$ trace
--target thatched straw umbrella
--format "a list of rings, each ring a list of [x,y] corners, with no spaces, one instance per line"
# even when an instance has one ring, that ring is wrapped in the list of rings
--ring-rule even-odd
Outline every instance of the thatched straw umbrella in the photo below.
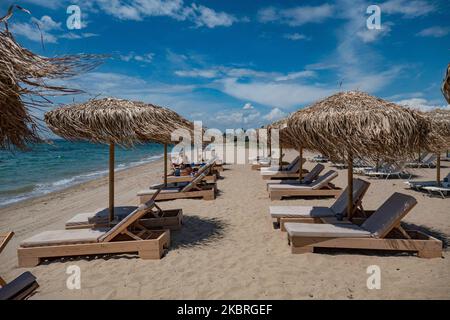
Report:
[[[91,100],[81,104],[76,104],[63,107],[45,113],[45,120],[50,129],[56,134],[70,141],[86,140],[95,143],[108,144],[110,153],[109,160],[109,201],[110,221],[114,220],[114,153],[116,144],[127,148],[132,147],[135,143],[154,142],[165,144],[165,177],[167,177],[167,144],[172,143],[171,138],[172,132],[177,129],[192,129],[192,124],[173,111],[169,109],[145,103],[111,98]]]
[[[437,142],[434,148],[436,151],[437,156],[436,165],[436,182],[439,187],[440,183],[440,158],[442,150],[450,148],[450,111],[442,109],[434,109],[426,114],[431,118],[433,127],[433,133],[435,136]]]
[[[280,153],[281,153],[280,160],[280,166],[282,169],[282,148],[298,149],[300,159],[299,176],[299,180],[303,179],[302,178],[303,172],[303,160],[302,162],[303,156],[304,145],[297,137],[292,135],[291,131],[288,129],[288,125],[289,117],[277,121],[268,126],[271,129],[278,129],[279,133]]]
[[[441,89],[444,96],[447,102],[450,104],[450,63],[447,68],[445,77],[443,81],[442,87]]]
[[[27,149],[28,144],[42,141],[38,133],[38,121],[32,114],[32,109],[47,107],[52,103],[44,96],[50,96],[79,93],[81,91],[66,88],[62,86],[51,85],[45,81],[67,78],[92,69],[100,63],[104,56],[92,55],[86,55],[66,56],[58,58],[48,58],[37,55],[19,45],[8,30],[7,21],[12,15],[13,6],[11,6],[6,16],[0,18],[0,23],[4,24],[6,30],[0,30],[0,108],[1,112],[0,123],[0,149],[10,150],[14,148]],[[29,13],[29,12],[19,7],[18,8]]]
[[[299,143],[303,143],[331,158],[346,158],[348,162],[348,176],[349,200],[348,209],[350,219],[353,211],[353,157],[369,158],[375,160],[380,157],[393,160],[405,158],[418,148],[427,144],[431,127],[431,121],[419,112],[401,107],[397,105],[361,92],[342,92],[329,97],[295,113],[289,118],[288,127],[292,136],[298,137]]]

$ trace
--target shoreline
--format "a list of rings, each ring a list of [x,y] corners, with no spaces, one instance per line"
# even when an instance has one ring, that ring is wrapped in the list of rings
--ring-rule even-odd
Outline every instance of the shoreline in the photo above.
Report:
[[[89,184],[104,180],[108,183],[108,173],[106,173],[94,178],[85,181],[79,182],[62,188],[39,195],[29,197],[25,199],[13,202],[3,205],[0,204],[0,214],[3,209],[14,209],[18,208],[32,204],[37,201],[37,202],[42,201],[48,198],[46,201],[51,201],[58,193],[62,193],[77,189],[78,187],[81,188],[84,186],[88,187]],[[148,162],[138,164],[123,168],[116,168],[115,172],[115,176],[119,177],[121,173],[132,169],[153,164],[156,163],[161,162],[161,167],[163,164],[163,156],[158,156],[157,158]],[[105,165],[105,171],[107,168]]]

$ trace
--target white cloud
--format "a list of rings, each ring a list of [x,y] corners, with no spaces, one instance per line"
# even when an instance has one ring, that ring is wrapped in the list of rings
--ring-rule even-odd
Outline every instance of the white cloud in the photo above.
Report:
[[[32,21],[37,24],[38,24],[40,29],[43,31],[48,31],[61,30],[61,23],[59,22],[55,22],[50,16],[46,15],[45,15],[41,17],[41,19],[32,18]]]
[[[381,25],[381,29],[370,29],[364,28],[358,31],[357,34],[360,39],[365,43],[370,43],[380,39],[390,33],[392,29],[392,23],[386,22]]]
[[[24,2],[33,4],[47,8],[51,9],[55,9],[61,7],[63,4],[64,3],[60,0],[23,0]]]
[[[261,71],[247,68],[240,68],[221,66],[215,66],[203,69],[194,68],[190,70],[188,64],[185,64],[186,70],[179,70],[175,71],[175,74],[180,77],[218,79],[231,78],[241,79],[245,78],[258,79],[275,79],[275,81],[285,81],[313,77],[316,75],[314,71],[308,70],[297,71],[285,74],[276,72]]]
[[[448,109],[450,112],[450,105],[443,105],[435,104],[423,98],[413,98],[409,99],[406,99],[398,101],[396,103],[403,106],[423,111],[429,111],[438,108]]]
[[[243,83],[238,82],[236,79],[229,78],[220,81],[221,86],[220,89],[225,93],[238,99],[250,101],[264,105],[281,108],[283,109],[290,108],[303,104],[312,102],[337,92],[335,89],[324,88],[312,85],[306,85],[290,83],[259,82]]]
[[[279,120],[285,117],[286,115],[287,114],[280,109],[278,108],[273,108],[268,114],[263,117],[266,120],[271,122]]]
[[[38,27],[36,25],[28,23],[15,23],[11,25],[10,29],[13,34],[23,36],[32,41],[38,42],[42,41],[46,43],[57,43],[57,37],[50,33],[43,30],[39,31]]]
[[[119,56],[120,60],[127,62],[134,61],[140,62],[143,63],[152,63],[155,54],[153,53],[148,53],[140,55],[141,54],[136,54],[133,52],[131,52],[125,55],[121,55]]]
[[[279,22],[293,27],[295,26],[299,26],[310,23],[319,23],[324,21],[324,20],[333,16],[333,6],[326,4],[316,6],[300,6],[287,9],[279,9],[274,7],[270,7],[262,9],[258,13],[258,17],[260,22],[264,23],[271,22]]]
[[[315,72],[310,70],[306,70],[306,71],[295,72],[289,73],[285,75],[281,76],[275,78],[275,81],[285,81],[294,80],[302,78],[310,78],[316,76],[316,74]]]
[[[99,36],[99,34],[91,33],[78,33],[70,32],[59,36],[59,38],[63,38],[72,40],[88,38],[95,37]]]
[[[238,110],[227,110],[229,111],[220,112],[214,115],[215,121],[224,125],[235,127],[243,126],[247,126],[254,123],[257,120],[261,118],[261,114],[256,111],[249,113]]]
[[[417,33],[418,36],[425,37],[433,37],[438,38],[448,36],[446,35],[450,34],[450,27],[446,27],[434,26],[435,27],[431,27],[424,29]]]
[[[14,34],[23,36],[32,41],[39,42],[43,41],[45,43],[57,43],[59,38],[62,38],[72,40],[88,38],[99,36],[98,34],[86,32],[73,32],[61,33],[65,30],[62,27],[62,23],[56,21],[51,17],[47,15],[43,15],[40,19],[32,18],[30,23],[13,23],[11,30]]]
[[[309,40],[309,39],[306,35],[298,33],[287,33],[289,34],[284,34],[284,38],[295,41],[302,40]]]
[[[406,18],[413,18],[421,16],[425,16],[432,12],[433,12],[437,9],[435,5],[430,1],[420,0],[389,0],[379,5],[380,6],[382,13],[393,14],[399,14]]]
[[[223,12],[218,12],[205,6],[196,4],[186,5],[183,0],[134,0],[126,2],[121,0],[96,0],[100,9],[110,15],[122,20],[129,20],[140,21],[148,17],[156,17],[154,16],[169,17],[181,21],[192,21],[197,27],[201,27],[205,26],[209,28],[222,27],[227,27],[238,21],[236,17],[230,14]]]
[[[195,18],[193,19],[197,27],[207,26],[209,28],[214,28],[219,26],[223,26],[227,27],[231,25],[238,20],[233,16],[224,12],[217,12],[212,9],[206,7],[201,5],[192,4],[192,8],[194,13]]]
[[[175,71],[175,74],[180,77],[199,78],[208,78],[206,79],[216,78],[219,74],[217,70],[211,69],[194,69],[190,70],[179,70]]]
[[[254,106],[250,103],[248,102],[247,104],[246,102],[242,109],[245,110],[250,110],[254,109]]]

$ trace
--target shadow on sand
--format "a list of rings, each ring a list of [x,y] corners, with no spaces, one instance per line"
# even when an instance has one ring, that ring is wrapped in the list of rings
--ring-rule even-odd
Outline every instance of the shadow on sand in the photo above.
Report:
[[[176,231],[171,232],[171,244],[167,251],[182,248],[189,248],[197,246],[207,245],[222,238],[226,227],[226,223],[217,218],[212,218],[200,217],[195,215],[183,216],[183,224],[181,229]],[[137,254],[111,254],[89,255],[55,258],[42,259],[41,265],[48,265],[55,262],[65,263],[69,262],[74,263],[78,261],[85,261],[102,260],[106,261],[111,260],[118,260],[127,259],[132,260],[140,258]]]
[[[181,229],[172,233],[172,240],[170,250],[181,248],[188,248],[196,246],[205,245],[209,244],[222,238],[227,224],[217,218],[212,218],[200,217],[195,215],[183,216],[183,225]]]

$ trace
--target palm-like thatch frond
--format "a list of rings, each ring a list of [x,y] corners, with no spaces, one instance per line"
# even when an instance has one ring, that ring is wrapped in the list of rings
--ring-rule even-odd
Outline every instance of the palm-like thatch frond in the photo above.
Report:
[[[430,142],[431,121],[420,112],[404,108],[390,102],[374,97],[362,92],[352,91],[350,92],[342,92],[331,96],[291,115],[288,121],[288,129],[291,135],[298,140],[295,144],[302,144],[306,147],[314,149],[331,158],[339,159],[351,154],[355,157],[376,159],[381,158],[395,160],[407,157],[419,148],[425,149]]]
[[[284,118],[276,121],[266,126],[269,134],[270,135],[274,129],[279,130],[279,142],[281,147],[286,148],[294,148],[296,147],[295,143],[295,139],[290,135],[290,131],[287,128],[288,119]]]
[[[444,96],[448,103],[450,104],[450,63],[447,68],[446,74],[444,79],[443,82],[442,87],[441,89]]]
[[[45,120],[50,129],[56,134],[68,140],[87,140],[96,143],[103,143],[107,144],[114,143],[126,147],[130,147],[137,143],[145,142],[172,143],[171,138],[172,132],[177,129],[187,129],[191,133],[193,129],[193,124],[180,116],[175,112],[169,109],[145,103],[112,98],[94,99],[81,104],[76,104],[58,108],[45,114]]]
[[[104,56],[94,55],[83,55],[67,56],[56,58],[48,58],[37,55],[19,45],[7,28],[7,21],[12,15],[12,6],[5,17],[0,18],[0,22],[5,23],[5,30],[0,30],[0,110],[1,114],[0,121],[0,149],[11,149],[15,147],[26,150],[27,144],[41,141],[38,132],[38,121],[32,114],[32,109],[37,108],[48,107],[51,103],[45,96],[80,93],[80,91],[59,86],[51,85],[45,81],[70,77],[91,70],[101,63]]]
[[[426,114],[431,118],[433,127],[433,134],[435,134],[437,142],[435,147],[438,152],[446,148],[450,148],[450,110],[440,109],[434,109]]]

